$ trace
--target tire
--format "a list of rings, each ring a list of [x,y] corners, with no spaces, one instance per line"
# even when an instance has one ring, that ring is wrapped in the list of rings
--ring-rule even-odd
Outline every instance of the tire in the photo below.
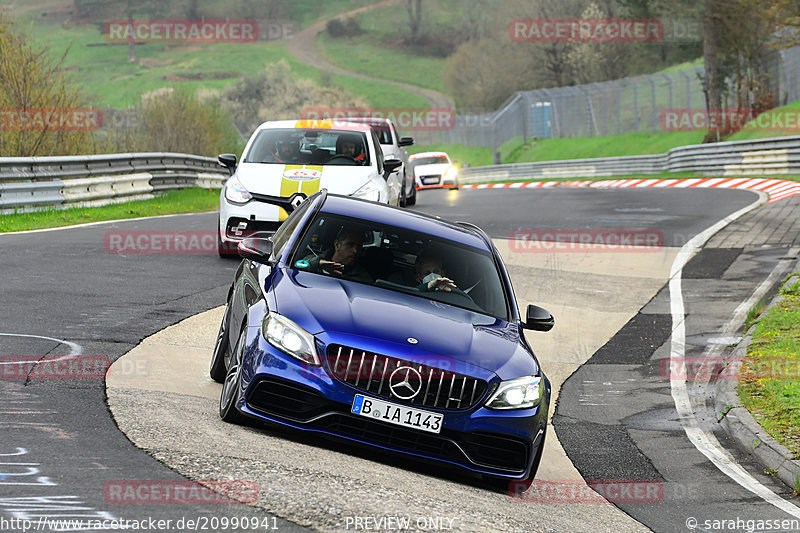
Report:
[[[225,258],[229,257],[229,253],[226,251],[224,242],[223,242],[221,237],[222,231],[220,228],[220,220],[218,217],[217,226],[217,233],[216,237],[218,254],[220,257]]]
[[[220,418],[227,423],[236,424],[243,424],[248,419],[238,411],[235,404],[238,398],[238,390],[241,377],[241,371],[242,359],[246,341],[247,327],[243,325],[241,333],[232,354],[220,395],[220,403],[219,410]]]
[[[416,204],[417,196],[417,191],[415,183],[412,183],[411,192],[411,196],[406,199],[406,205],[408,206],[412,206]]]
[[[399,199],[399,206],[405,208],[407,205],[407,200],[405,188],[405,184],[404,183],[401,187],[401,191]]]
[[[227,321],[228,323],[228,312],[230,308],[230,301],[228,301],[223,316],[211,361],[209,374],[212,379],[219,383],[224,383],[226,374],[226,362],[230,360],[230,344],[228,341]]]

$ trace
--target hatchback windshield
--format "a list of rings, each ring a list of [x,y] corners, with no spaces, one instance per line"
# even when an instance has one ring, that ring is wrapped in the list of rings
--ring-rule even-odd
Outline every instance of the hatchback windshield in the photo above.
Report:
[[[361,132],[330,130],[298,129],[264,129],[259,132],[244,157],[243,162],[256,163],[306,165],[369,165],[370,163],[365,134]]]
[[[503,285],[491,254],[487,251],[412,230],[362,221],[320,212],[296,248],[288,264],[293,269],[346,279],[449,304],[504,320],[509,320]]]
[[[429,157],[424,157],[412,160],[413,164],[419,166],[424,165],[441,164],[445,164],[449,163],[447,157],[441,156],[431,156]]]

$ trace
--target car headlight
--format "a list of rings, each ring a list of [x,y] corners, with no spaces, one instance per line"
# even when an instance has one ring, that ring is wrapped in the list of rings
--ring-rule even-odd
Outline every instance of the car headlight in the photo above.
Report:
[[[250,192],[246,190],[237,177],[234,177],[229,179],[225,186],[225,198],[231,202],[241,204],[249,202],[253,198]]]
[[[445,179],[454,180],[457,178],[458,172],[458,170],[456,166],[451,166],[446,170],[445,175]]]
[[[375,202],[379,202],[382,189],[373,181],[371,180],[351,195],[355,197],[368,200]]]
[[[314,337],[294,322],[283,316],[273,312],[266,317],[262,325],[262,333],[266,341],[276,348],[289,355],[310,365],[320,366],[321,364],[316,351]]]
[[[486,402],[485,406],[492,409],[524,409],[534,407],[540,403],[543,393],[542,376],[529,376],[521,378],[502,382],[497,389]]]

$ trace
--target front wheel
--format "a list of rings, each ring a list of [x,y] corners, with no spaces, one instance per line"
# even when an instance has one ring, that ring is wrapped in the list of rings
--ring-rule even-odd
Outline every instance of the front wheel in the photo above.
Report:
[[[209,374],[212,379],[219,383],[223,383],[226,375],[226,363],[231,359],[230,352],[230,344],[228,340],[229,331],[227,326],[228,320],[228,315],[230,307],[230,300],[226,306],[220,326],[217,339],[211,361]]]
[[[411,196],[409,196],[406,200],[406,205],[408,206],[412,206],[416,204],[417,197],[417,193],[416,184],[412,182],[411,192]]]
[[[246,417],[237,410],[236,405],[241,378],[243,357],[246,341],[247,328],[245,324],[243,328],[235,347],[227,370],[220,397],[219,414],[223,421],[234,424],[241,424],[246,421]]]

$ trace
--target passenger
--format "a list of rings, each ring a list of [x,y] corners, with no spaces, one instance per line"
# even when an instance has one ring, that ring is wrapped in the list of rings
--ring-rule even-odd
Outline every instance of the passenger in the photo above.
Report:
[[[358,262],[362,249],[364,238],[363,233],[350,228],[343,227],[338,233],[333,243],[333,247],[321,256],[306,258],[308,265],[307,270],[312,272],[321,273],[353,281],[371,284],[375,281],[367,270]]]
[[[450,292],[452,288],[457,288],[456,284],[451,279],[447,278],[441,259],[435,255],[427,252],[424,252],[417,257],[415,264],[415,271],[417,283],[416,289],[425,292],[438,290]]]

